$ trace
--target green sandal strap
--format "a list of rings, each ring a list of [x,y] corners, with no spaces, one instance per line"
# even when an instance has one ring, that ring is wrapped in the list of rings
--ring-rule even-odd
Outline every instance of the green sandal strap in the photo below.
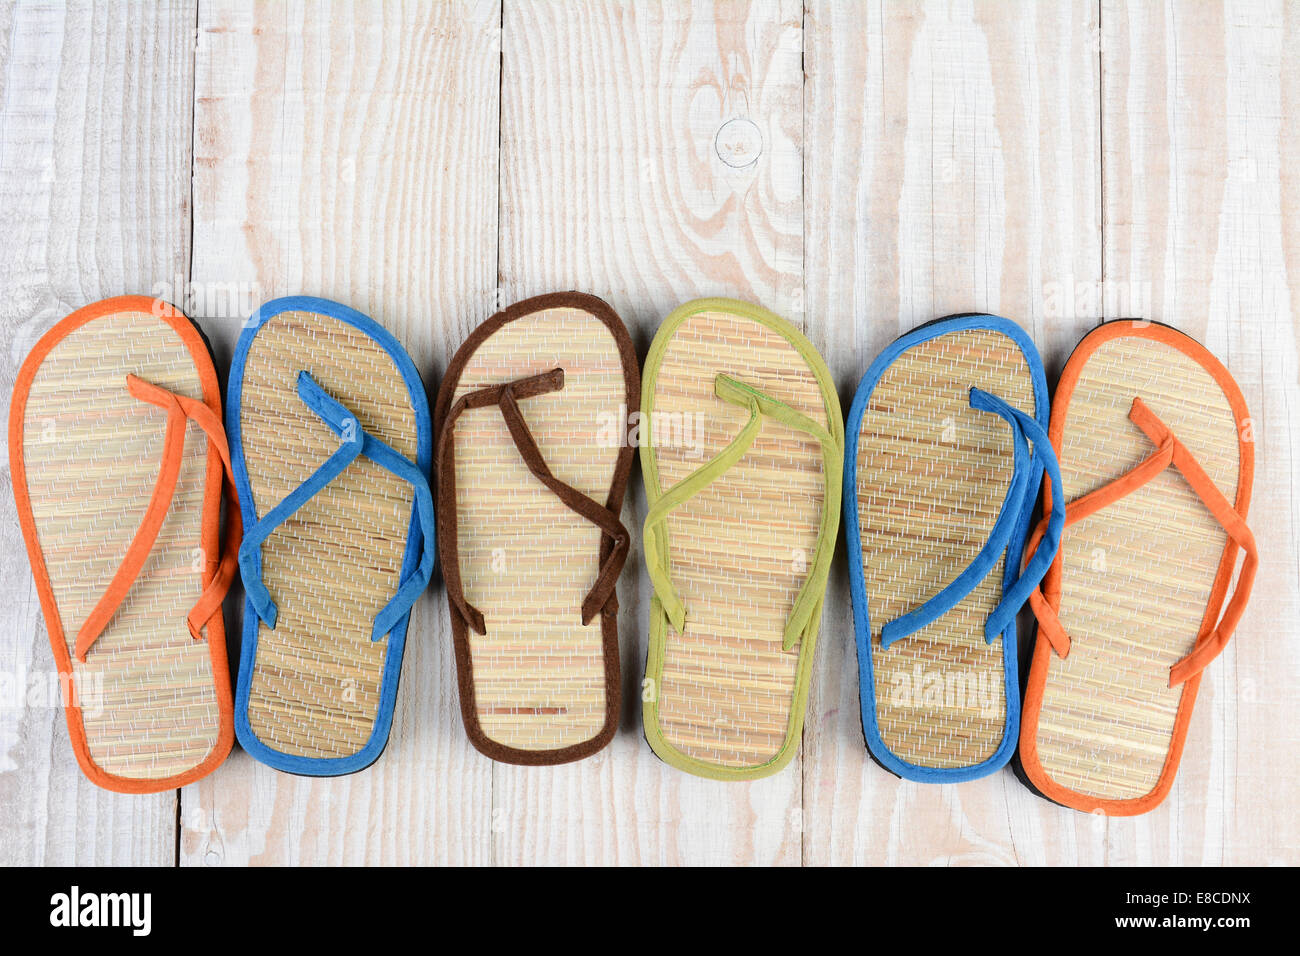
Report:
[[[674,629],[682,634],[686,621],[686,609],[668,573],[666,519],[670,512],[703,490],[739,462],[754,442],[766,417],[816,438],[822,449],[825,492],[816,550],[809,575],[798,593],[784,630],[783,647],[787,652],[794,648],[818,619],[833,550],[834,541],[828,530],[840,507],[843,452],[829,432],[809,417],[761,391],[724,374],[715,377],[715,394],[719,399],[749,410],[750,418],[738,434],[718,455],[667,490],[649,509],[644,526],[646,563],[655,593]]]

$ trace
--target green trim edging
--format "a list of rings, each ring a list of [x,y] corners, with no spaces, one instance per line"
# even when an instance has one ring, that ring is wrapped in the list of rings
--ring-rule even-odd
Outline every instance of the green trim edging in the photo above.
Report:
[[[643,703],[643,726],[646,739],[655,753],[668,764],[696,775],[717,780],[752,780],[775,774],[786,766],[796,753],[802,732],[813,661],[831,563],[829,559],[819,569],[815,563],[808,582],[819,579],[821,592],[804,640],[800,644],[796,686],[785,739],[779,752],[767,762],[749,767],[722,767],[690,757],[666,742],[658,726],[657,697],[661,681],[667,617],[657,595],[651,595],[650,634],[645,677],[654,681],[655,699]],[[676,329],[688,318],[703,312],[722,312],[747,318],[781,334],[798,351],[813,372],[820,387],[827,414],[827,427],[843,456],[845,442],[842,410],[829,368],[808,338],[788,321],[759,306],[727,298],[698,299],[679,306],[664,320],[653,341],[643,369],[641,410],[644,420],[653,421],[653,398],[660,364]],[[664,493],[660,485],[651,429],[642,436],[639,449],[648,508],[652,508]],[[832,481],[827,481],[827,499],[823,503],[823,526],[814,553],[833,555],[841,514],[840,502],[830,502]],[[670,568],[671,553],[666,529],[660,536],[660,562]]]

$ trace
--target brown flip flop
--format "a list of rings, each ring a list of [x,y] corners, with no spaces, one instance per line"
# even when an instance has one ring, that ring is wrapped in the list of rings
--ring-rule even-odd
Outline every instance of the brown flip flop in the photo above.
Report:
[[[627,556],[629,537],[619,518],[633,456],[627,425],[639,406],[639,369],[631,341],[619,316],[599,298],[574,292],[546,295],[523,301],[485,321],[456,352],[440,388],[435,410],[438,535],[452,624],[462,716],[474,747],[495,760],[519,764],[552,764],[576,760],[598,751],[614,737],[620,708],[620,674],[615,585]]]

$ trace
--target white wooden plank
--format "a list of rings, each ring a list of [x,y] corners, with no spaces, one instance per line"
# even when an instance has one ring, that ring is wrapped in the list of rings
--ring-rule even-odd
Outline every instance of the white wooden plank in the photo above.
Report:
[[[1142,289],[1151,302],[1149,317],[1189,332],[1223,360],[1242,388],[1253,418],[1257,460],[1250,524],[1257,538],[1262,563],[1248,610],[1231,645],[1203,678],[1178,779],[1166,804],[1143,818],[1110,821],[1108,862],[1207,865],[1300,862],[1300,825],[1291,798],[1300,780],[1300,663],[1290,651],[1300,637],[1299,454],[1294,416],[1300,402],[1297,368],[1297,284],[1300,271],[1300,193],[1293,156],[1300,137],[1300,63],[1293,53],[1300,26],[1294,3],[1104,3],[1101,17],[1104,30],[1105,256],[1108,284]]]
[[[71,310],[110,295],[150,292],[187,268],[194,2],[173,2],[130,10],[125,2],[67,7],[60,3],[0,4],[0,226],[7,247],[0,261],[0,324],[9,345],[0,359],[0,402],[7,422],[9,398],[19,366],[40,335]],[[5,490],[0,497],[0,567],[5,609],[0,620],[0,670],[7,688],[0,702],[0,864],[171,864],[175,857],[176,793],[132,797],[102,791],[85,779],[76,763],[57,696],[26,697],[28,681],[47,686],[56,669],[18,526],[4,452]]]
[[[202,4],[200,18],[196,86],[194,279],[200,290],[224,284],[259,301],[291,293],[321,294],[360,309],[393,331],[412,355],[432,395],[439,372],[464,334],[492,311],[496,286],[499,6],[487,0],[444,4]],[[183,791],[181,856],[183,864],[474,863],[489,858],[489,768],[460,733],[450,636],[441,591],[433,587],[413,612],[391,741],[377,764],[356,775],[330,779],[298,778],[266,768],[238,750],[213,776]],[[243,315],[207,315],[204,323],[224,358],[231,354]]]
[[[624,319],[643,353],[663,317],[679,303],[704,295],[728,295],[757,301],[797,323],[802,321],[801,14],[800,3],[506,3],[502,103],[501,286],[503,304],[546,291],[580,289],[606,298]],[[799,863],[799,762],[775,777],[751,783],[713,782],[690,776],[659,762],[642,738],[639,689],[645,661],[649,587],[639,546],[644,494],[636,477],[623,520],[635,537],[620,591],[625,697],[624,723],[616,740],[596,758],[558,768],[494,768],[495,860],[504,863]]]
[[[1059,290],[1100,281],[1099,104],[1096,7],[1089,3],[939,3],[860,5],[809,3],[806,33],[808,328],[835,372],[846,410],[868,362],[897,335],[933,318],[955,312],[987,311],[1013,318],[1032,333],[1050,369],[1101,313],[1069,305]],[[841,560],[834,570],[806,735],[804,862],[908,864],[1098,862],[1099,836],[1059,842],[1051,832],[1070,812],[1051,807],[1025,790],[1008,769],[977,782],[940,786],[901,781],[871,762],[863,743],[847,569]]]
[[[391,746],[374,769],[339,781],[301,780],[259,766],[242,753],[182,795],[181,862],[195,864],[416,862],[587,863],[1300,863],[1300,824],[1287,802],[1297,782],[1298,663],[1286,651],[1300,635],[1300,496],[1293,410],[1300,407],[1295,280],[1300,268],[1300,63],[1300,11],[1288,2],[934,2],[874,5],[778,2],[528,3],[464,2],[450,5],[202,3],[194,64],[195,6],[0,4],[0,220],[12,242],[0,268],[0,322],[11,341],[0,367],[4,396],[30,344],[63,313],[104,295],[143,291],[192,300],[224,366],[246,309],[271,296],[303,291],[333,297],[373,314],[401,337],[432,387],[452,350],[494,308],[540,292],[576,287],[606,297],[624,317],[643,352],[664,314],[692,296],[723,293],[761,302],[803,325],[830,363],[846,403],[870,359],[897,333],[943,313],[986,308],[1022,322],[1036,337],[1052,378],[1074,343],[1101,315],[1144,314],[1191,331],[1226,361],[1242,386],[1256,421],[1258,470],[1252,520],[1265,558],[1252,605],[1233,644],[1204,681],[1179,781],[1167,804],[1143,818],[1105,821],[1034,798],[1010,773],[948,788],[899,782],[869,761],[862,743],[846,568],[835,563],[801,760],[775,778],[746,785],[699,780],[660,764],[641,738],[639,697],[649,593],[637,537],[621,589],[626,706],[619,738],[597,758],[557,769],[495,766],[469,747],[460,724],[443,593],[436,585],[416,610]],[[176,799],[107,795],[80,778],[58,710],[0,705],[0,863],[172,863]],[[53,666],[8,493],[0,503],[0,569],[8,600],[0,624],[0,674],[50,673]],[[624,522],[638,531],[645,502],[635,475]],[[192,135],[195,286],[187,287]]]

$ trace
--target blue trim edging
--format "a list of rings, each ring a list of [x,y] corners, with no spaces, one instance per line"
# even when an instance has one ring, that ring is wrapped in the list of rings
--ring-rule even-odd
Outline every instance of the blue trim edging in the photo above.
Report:
[[[1006,719],[1000,744],[994,754],[979,764],[956,768],[934,768],[913,764],[897,756],[885,745],[876,720],[876,704],[872,662],[870,614],[866,594],[857,504],[857,459],[861,422],[873,391],[882,374],[909,348],[946,334],[961,331],[988,330],[1005,334],[1018,345],[1030,369],[1035,402],[1034,417],[1046,432],[1051,414],[1043,364],[1030,336],[1019,325],[1004,318],[985,314],[957,315],[928,323],[896,339],[871,363],[854,396],[847,421],[843,500],[855,636],[858,654],[862,727],[869,750],[887,769],[905,779],[934,783],[953,783],[982,778],[1006,765],[1015,751],[1020,724],[1020,697],[1016,625],[1014,617],[1002,634]],[[1027,494],[1010,539],[1008,555],[1022,554],[1044,471],[1040,456],[1035,455]],[[1004,561],[1003,591],[1017,578],[1018,561]]]
[[[226,428],[241,514],[246,529],[258,523],[242,450],[239,411],[241,407],[242,384],[247,355],[259,329],[271,318],[286,311],[316,312],[340,320],[373,338],[391,356],[406,385],[416,419],[418,469],[429,479],[432,460],[432,435],[431,416],[423,383],[411,358],[395,337],[374,320],[340,303],[309,296],[292,296],[272,300],[259,307],[249,319],[238,340],[231,366],[227,391]],[[410,612],[398,621],[389,634],[382,678],[378,713],[369,739],[361,750],[349,756],[334,758],[310,758],[280,752],[262,742],[254,733],[248,721],[249,686],[255,662],[260,621],[252,602],[245,598],[240,659],[235,705],[235,729],[239,744],[257,760],[276,769],[307,776],[338,776],[365,769],[381,755],[390,734]],[[414,505],[400,577],[405,578],[419,561],[423,539]]]

